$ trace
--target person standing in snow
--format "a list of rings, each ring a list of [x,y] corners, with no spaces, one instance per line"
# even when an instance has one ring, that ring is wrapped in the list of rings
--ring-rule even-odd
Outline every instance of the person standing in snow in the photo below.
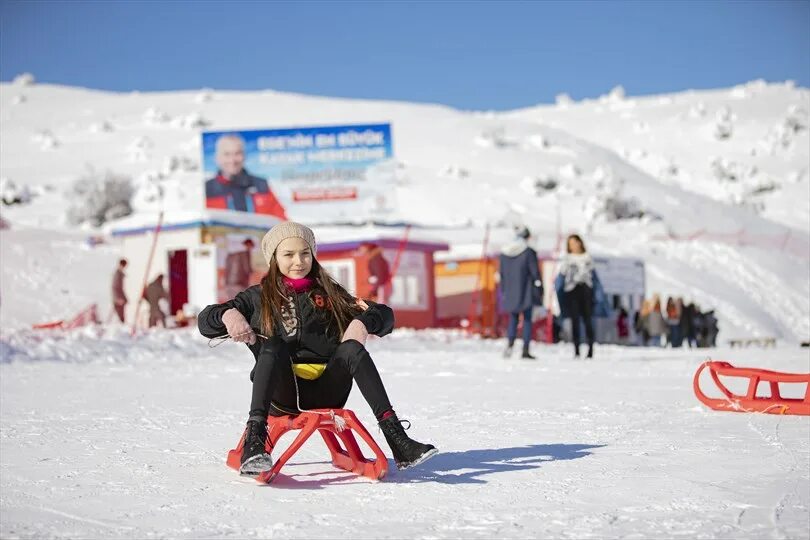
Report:
[[[331,277],[316,259],[315,235],[307,226],[288,221],[276,225],[265,234],[260,247],[268,266],[267,273],[260,284],[248,288],[227,302],[208,306],[198,315],[198,330],[208,339],[229,335],[234,341],[246,343],[257,361],[250,376],[252,383],[251,403],[246,426],[240,474],[256,475],[272,467],[271,448],[267,433],[267,416],[295,415],[307,409],[344,407],[355,381],[377,419],[399,469],[415,466],[438,452],[433,445],[420,443],[408,437],[390,402],[378,371],[365,346],[368,335],[386,336],[394,329],[394,313],[388,306],[355,298]]]
[[[705,341],[707,347],[716,347],[716,339],[719,332],[718,321],[717,317],[714,314],[714,309],[703,314],[705,324],[704,326],[706,334]]]
[[[654,294],[651,303],[651,308],[646,320],[647,332],[653,346],[663,346],[667,333],[667,325],[661,310],[661,300],[659,294]]]
[[[510,314],[507,332],[507,346],[503,354],[504,358],[510,358],[517,334],[518,321],[522,318],[522,335],[523,345],[521,358],[526,359],[536,359],[529,351],[532,334],[532,316],[533,306],[542,306],[543,290],[536,251],[529,246],[530,232],[528,228],[522,226],[515,229],[516,238],[503,247],[499,259],[499,278],[502,296],[502,308]]]
[[[168,300],[169,296],[163,285],[163,274],[158,274],[154,280],[149,283],[144,292],[144,298],[147,302],[149,306],[149,328],[159,325],[166,328],[165,314],[160,306],[160,300],[164,299]]]
[[[226,257],[224,267],[224,292],[227,299],[233,298],[237,294],[249,286],[251,273],[252,273],[251,252],[254,246],[254,241],[250,238],[246,238],[242,243],[244,250],[229,253]]]
[[[390,291],[391,273],[389,265],[383,254],[382,248],[373,242],[367,242],[361,245],[361,253],[367,260],[369,291],[368,297],[376,302],[384,302],[390,295]]]
[[[652,308],[652,304],[650,300],[644,298],[640,310],[636,314],[634,329],[639,339],[636,345],[647,346],[649,341],[648,324],[649,314]]]
[[[682,317],[683,307],[682,300],[669,297],[666,304],[666,321],[668,329],[669,342],[672,348],[679,348],[682,344],[682,338],[680,322]]]
[[[129,262],[125,258],[120,259],[117,267],[113,275],[111,288],[112,290],[112,295],[113,307],[115,312],[122,323],[125,322],[125,307],[128,301],[124,289],[124,281],[125,275],[124,270]]]
[[[593,259],[586,249],[584,243],[579,235],[571,234],[566,241],[567,253],[561,258],[558,276],[555,280],[555,285],[561,310],[561,317],[571,317],[572,333],[575,353],[575,357],[580,357],[580,318],[583,321],[588,345],[587,358],[593,358],[594,329],[592,319],[594,315],[595,294],[604,296],[595,273]]]
[[[685,305],[682,299],[679,298],[680,302],[683,307],[680,320],[681,335],[686,341],[690,349],[696,346],[696,338],[694,322],[695,308],[694,304],[691,302]]]
[[[618,340],[620,344],[627,344],[629,339],[629,329],[628,320],[629,316],[625,308],[622,306],[619,311],[616,321],[617,327],[617,332]]]

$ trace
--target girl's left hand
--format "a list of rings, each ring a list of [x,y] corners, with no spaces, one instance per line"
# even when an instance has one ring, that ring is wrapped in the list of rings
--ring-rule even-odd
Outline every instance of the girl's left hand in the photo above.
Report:
[[[369,307],[367,303],[363,300],[361,298],[357,298],[356,305],[360,307],[363,311],[366,311]]]

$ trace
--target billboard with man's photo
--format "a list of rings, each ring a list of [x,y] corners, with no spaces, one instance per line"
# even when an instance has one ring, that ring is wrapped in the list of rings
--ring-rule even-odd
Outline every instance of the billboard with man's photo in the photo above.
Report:
[[[205,181],[206,207],[271,215],[281,218],[311,223],[355,222],[384,218],[395,210],[395,170],[390,124],[355,125],[256,130],[206,132],[202,134],[203,166]]]

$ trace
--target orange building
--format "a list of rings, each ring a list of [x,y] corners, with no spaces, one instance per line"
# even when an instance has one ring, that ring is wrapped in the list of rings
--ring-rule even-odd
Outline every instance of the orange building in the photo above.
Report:
[[[508,315],[500,311],[500,292],[496,275],[499,267],[499,258],[497,254],[484,257],[456,258],[446,258],[436,263],[435,273],[436,277],[437,325],[446,328],[463,328],[485,337],[500,337],[505,335]],[[535,340],[551,341],[551,329],[544,319],[540,320],[536,319],[533,324]],[[538,257],[542,275],[548,257],[540,253]],[[543,304],[549,305],[549,288],[546,284],[546,297]]]

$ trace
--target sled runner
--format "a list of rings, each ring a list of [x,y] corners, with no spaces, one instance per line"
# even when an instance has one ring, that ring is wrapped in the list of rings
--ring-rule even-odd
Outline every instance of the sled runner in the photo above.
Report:
[[[261,472],[256,478],[259,483],[270,483],[276,477],[283,466],[315,431],[319,432],[331,454],[332,462],[335,467],[375,480],[380,480],[386,475],[388,468],[387,458],[369,433],[351,410],[345,409],[317,409],[294,416],[268,416],[268,439],[273,448],[285,432],[292,430],[300,430],[293,442],[277,459],[270,470]],[[237,447],[228,453],[227,466],[239,470],[241,457],[244,445],[244,432]],[[357,443],[352,431],[357,433],[374,453],[375,459],[366,458]]]
[[[810,415],[810,374],[799,374],[787,373],[751,368],[737,368],[726,362],[720,361],[707,361],[700,366],[695,374],[693,381],[694,393],[699,400],[712,409],[741,412],[757,412],[773,414]],[[710,398],[701,391],[699,381],[701,372],[707,367],[714,383],[725,397],[719,398]],[[744,378],[748,379],[748,386],[746,396],[738,395],[733,393],[720,381],[719,376]],[[779,388],[779,383],[802,383],[806,385],[804,399],[782,397]],[[757,390],[760,382],[767,382],[770,389],[770,396],[757,396]]]

